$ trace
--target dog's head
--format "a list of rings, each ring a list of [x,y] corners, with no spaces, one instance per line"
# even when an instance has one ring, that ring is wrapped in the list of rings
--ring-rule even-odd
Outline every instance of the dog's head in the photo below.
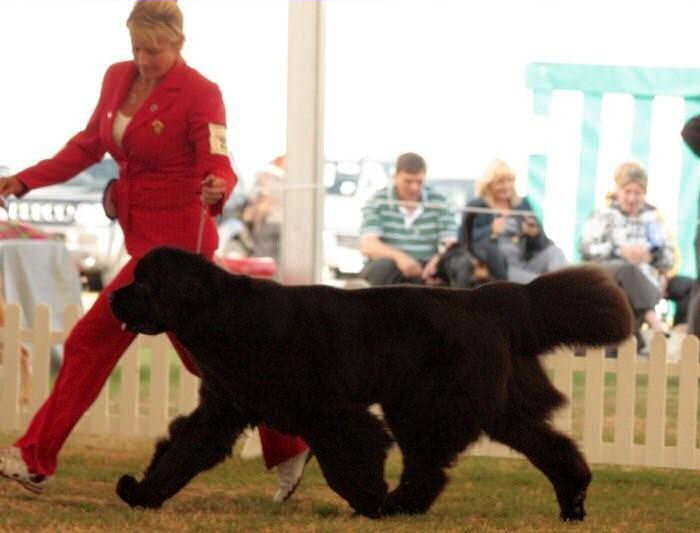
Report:
[[[452,287],[461,288],[475,288],[483,284],[494,280],[493,276],[488,267],[488,262],[484,254],[478,254],[464,246],[458,243],[454,243],[442,254],[437,264],[436,272],[436,276]]]
[[[111,309],[116,318],[123,322],[128,330],[138,333],[153,335],[168,331],[175,331],[179,325],[201,305],[206,305],[205,288],[206,283],[203,277],[212,266],[201,256],[173,248],[161,247],[150,252],[137,262],[134,272],[134,279],[132,283],[117,290],[109,295]]]

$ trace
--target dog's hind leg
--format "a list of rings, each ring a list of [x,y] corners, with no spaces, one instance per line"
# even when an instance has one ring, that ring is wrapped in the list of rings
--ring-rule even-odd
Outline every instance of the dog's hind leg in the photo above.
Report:
[[[211,468],[226,458],[230,454],[234,442],[249,422],[235,410],[210,401],[204,400],[188,417],[180,417],[171,424],[169,438],[163,440],[158,443],[152,460],[141,482],[128,475],[122,476],[117,485],[117,494],[132,507],[136,506],[154,508],[160,507],[164,501],[173,496],[201,471]]]
[[[544,473],[553,485],[561,511],[560,516],[563,520],[583,520],[585,513],[584,502],[587,488],[591,480],[591,472],[584,458],[573,441],[555,430],[547,422],[528,420],[523,418],[503,416],[495,428],[486,430],[490,437],[505,444],[522,453],[539,469]]]
[[[315,414],[309,428],[301,434],[311,447],[330,488],[344,498],[357,513],[372,518],[378,518],[387,492],[387,485],[384,479],[384,464],[388,449],[392,442],[382,423],[363,407]]]
[[[389,515],[401,513],[412,514],[425,513],[440,494],[447,482],[447,476],[443,470],[453,464],[458,454],[479,437],[480,430],[470,413],[463,397],[445,395],[437,401],[433,401],[418,410],[415,405],[411,409],[404,406],[387,406],[384,411],[387,422],[403,454],[404,469],[401,475],[399,485],[389,493],[383,508],[383,513]]]

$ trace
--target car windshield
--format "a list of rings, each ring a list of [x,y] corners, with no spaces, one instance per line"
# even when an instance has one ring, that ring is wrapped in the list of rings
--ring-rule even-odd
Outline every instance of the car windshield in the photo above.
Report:
[[[346,196],[352,196],[357,189],[362,167],[358,162],[332,162],[330,161],[325,163],[324,172],[324,185],[328,194],[332,194]]]

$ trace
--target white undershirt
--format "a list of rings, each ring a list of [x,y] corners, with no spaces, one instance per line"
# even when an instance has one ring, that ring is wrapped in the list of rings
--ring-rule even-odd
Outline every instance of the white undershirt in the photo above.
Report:
[[[414,207],[413,211],[409,210],[406,206],[400,205],[399,209],[402,214],[404,218],[404,227],[408,229],[408,228],[412,227],[413,223],[420,217],[424,210],[422,203],[427,201],[427,194],[424,188],[421,191],[421,204]]]
[[[113,136],[115,141],[120,148],[122,145],[122,139],[125,131],[132,118],[123,114],[121,111],[117,111],[113,125]]]
[[[405,206],[399,206],[400,210],[404,217],[404,228],[410,228],[413,224],[420,216],[423,213],[424,209],[421,204],[413,209],[413,211],[409,211]]]

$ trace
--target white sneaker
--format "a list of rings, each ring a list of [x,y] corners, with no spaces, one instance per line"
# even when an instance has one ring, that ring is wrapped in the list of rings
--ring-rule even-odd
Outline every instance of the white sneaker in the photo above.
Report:
[[[40,474],[34,474],[29,472],[18,447],[11,447],[0,450],[0,476],[16,481],[26,489],[36,494],[42,494],[46,485],[51,477]]]
[[[277,503],[282,503],[289,499],[295,491],[299,484],[306,465],[311,458],[311,450],[309,449],[281,463],[277,466],[278,482],[278,488],[272,500]]]

